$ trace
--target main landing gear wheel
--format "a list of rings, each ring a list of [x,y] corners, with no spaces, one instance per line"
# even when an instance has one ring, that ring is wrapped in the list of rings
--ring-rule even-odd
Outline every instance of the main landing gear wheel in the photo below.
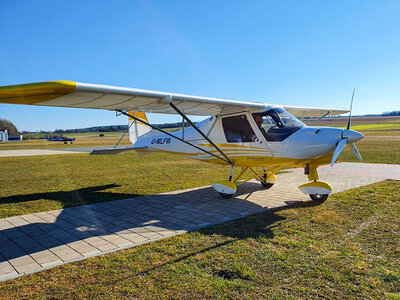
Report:
[[[265,175],[263,176],[258,178],[258,179],[261,183],[261,184],[265,189],[269,189],[273,187],[272,186],[274,185],[274,182],[271,183],[267,182],[267,176]]]
[[[219,194],[222,198],[227,199],[229,199],[233,197],[233,194],[229,194],[223,193],[220,192]]]
[[[317,202],[321,202],[321,203],[327,200],[327,199],[329,195],[327,194],[309,194],[309,195],[312,200],[313,201]]]
[[[269,183],[265,181],[261,181],[261,185],[266,189],[268,189],[273,188],[271,187],[275,184],[273,183]]]

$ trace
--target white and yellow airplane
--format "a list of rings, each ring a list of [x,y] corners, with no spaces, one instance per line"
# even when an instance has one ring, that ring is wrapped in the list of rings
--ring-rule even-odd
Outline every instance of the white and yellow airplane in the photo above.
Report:
[[[350,142],[352,151],[361,162],[362,159],[354,143],[363,138],[363,135],[350,129],[352,116],[350,112],[347,129],[307,126],[297,118],[333,116],[349,112],[345,110],[277,105],[243,102],[154,91],[66,81],[52,81],[0,87],[0,103],[112,110],[129,117],[129,135],[134,147],[96,150],[90,154],[111,154],[124,152],[129,150],[144,151],[158,151],[166,153],[177,154],[207,162],[230,165],[231,171],[227,180],[221,180],[212,184],[213,188],[224,198],[232,197],[241,183],[257,178],[266,189],[271,188],[277,179],[275,175],[281,168],[287,166],[304,168],[309,182],[299,186],[300,190],[311,197],[315,201],[325,201],[332,190],[329,184],[319,180],[317,169],[321,165],[334,164],[346,144]],[[167,132],[149,123],[144,112],[168,114],[179,114],[191,126],[176,132]],[[187,115],[208,116],[208,118],[196,124],[189,119]],[[241,167],[240,173],[233,179],[233,167]],[[251,171],[251,176],[241,181],[247,171]],[[262,172],[255,169],[262,166]]]

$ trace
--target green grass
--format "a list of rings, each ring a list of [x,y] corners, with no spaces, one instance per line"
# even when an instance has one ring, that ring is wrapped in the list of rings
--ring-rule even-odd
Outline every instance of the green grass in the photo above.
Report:
[[[359,131],[370,130],[381,130],[396,129],[400,129],[400,121],[390,121],[392,122],[381,123],[369,124],[355,125],[350,128],[353,130]]]
[[[400,117],[391,116],[393,117],[353,117],[352,122],[351,129],[354,130],[359,131],[365,135],[400,135]],[[343,128],[347,128],[348,118],[327,118],[319,121],[315,126],[323,126]],[[311,125],[314,121],[306,121],[307,124]]]
[[[79,134],[65,135],[69,137],[74,137],[77,139],[71,144],[69,141],[66,145],[62,142],[54,141],[47,141],[44,139],[39,139],[27,140],[15,142],[6,142],[0,143],[0,150],[8,150],[31,149],[53,149],[81,147],[104,146],[113,146],[116,144],[123,134],[123,132],[113,132],[109,133],[103,133],[106,135],[100,138],[98,133],[83,133]],[[128,134],[121,140],[120,145],[128,145],[132,143],[130,143]]]
[[[389,129],[396,130],[400,130],[400,121],[388,121],[386,122],[379,122],[367,124],[352,124],[351,129],[353,130],[360,131],[379,130],[377,131],[384,130],[391,130]],[[333,124],[330,126],[335,127],[345,128],[347,127],[347,123],[342,123],[340,124]]]
[[[369,163],[397,164],[400,164],[400,138],[365,138],[360,141],[356,143],[358,149],[362,157],[364,162]],[[351,151],[350,145],[347,145],[345,149],[339,158],[339,161],[359,162],[355,155]]]
[[[37,299],[48,298],[91,299],[95,298],[190,299],[210,298],[215,299],[265,299],[271,298],[302,299],[317,298],[340,299],[355,299],[398,298],[400,291],[400,222],[398,217],[400,213],[400,183],[391,181],[376,184],[334,195],[320,206],[304,205],[274,212],[267,212],[232,222],[226,223],[126,250],[61,266],[42,272],[22,277],[18,279],[0,283],[2,299],[29,298]]]
[[[400,136],[400,129],[394,129],[378,130],[372,129],[374,130],[362,131],[362,133],[366,136]]]

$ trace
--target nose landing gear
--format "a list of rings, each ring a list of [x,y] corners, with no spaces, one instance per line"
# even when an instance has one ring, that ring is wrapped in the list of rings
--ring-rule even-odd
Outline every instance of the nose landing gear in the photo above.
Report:
[[[322,203],[322,202],[326,201],[329,195],[332,191],[332,187],[327,183],[323,181],[320,181],[318,176],[317,169],[317,168],[313,166],[307,165],[305,168],[305,174],[308,175],[308,178],[311,182],[301,185],[298,187],[303,193],[308,194],[312,201],[318,202]]]

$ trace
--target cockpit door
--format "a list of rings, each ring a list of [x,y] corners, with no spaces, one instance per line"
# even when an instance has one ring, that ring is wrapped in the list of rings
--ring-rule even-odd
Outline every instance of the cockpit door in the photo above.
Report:
[[[237,149],[237,151],[230,152],[233,154],[235,152],[244,154],[250,156],[272,156],[270,149],[269,149],[265,140],[255,124],[251,114],[247,113],[242,113],[240,114],[230,115],[221,117],[221,123],[224,135],[227,142],[231,149]]]

